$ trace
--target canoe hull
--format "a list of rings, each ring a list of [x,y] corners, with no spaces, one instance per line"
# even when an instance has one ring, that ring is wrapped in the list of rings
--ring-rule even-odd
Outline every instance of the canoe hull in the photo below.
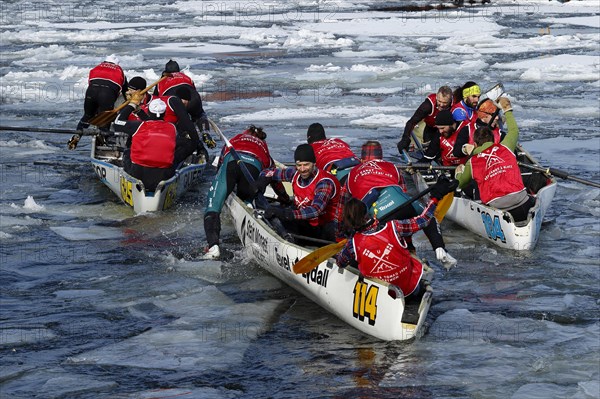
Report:
[[[125,204],[133,208],[135,213],[152,212],[168,209],[173,206],[180,197],[191,188],[199,184],[207,163],[197,163],[187,164],[182,168],[177,170],[174,176],[167,180],[160,182],[155,192],[146,192],[142,181],[126,173],[115,161],[121,159],[122,155],[119,151],[98,151],[96,145],[96,138],[92,137],[92,154],[91,161],[94,172],[101,181]]]
[[[338,268],[335,262],[324,262],[307,274],[297,275],[293,273],[292,268],[295,263],[312,251],[286,241],[267,225],[258,213],[233,195],[228,196],[227,204],[234,221],[236,230],[244,247],[248,248],[251,255],[260,265],[274,276],[358,330],[382,340],[409,340],[419,335],[431,304],[432,290],[428,284],[424,295],[415,303],[412,320],[408,320],[408,314],[405,310],[406,304],[401,294],[395,300],[388,292],[391,286],[385,282],[377,279],[359,277],[358,271],[350,267],[344,269]],[[432,270],[428,268],[427,278],[431,278]]]

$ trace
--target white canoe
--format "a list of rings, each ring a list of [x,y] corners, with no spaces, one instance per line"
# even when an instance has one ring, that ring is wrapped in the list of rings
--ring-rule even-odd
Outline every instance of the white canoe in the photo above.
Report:
[[[332,261],[324,262],[307,274],[297,275],[292,270],[292,266],[300,259],[311,252],[311,250],[286,241],[273,230],[260,216],[261,212],[251,208],[232,193],[228,198],[226,203],[243,246],[247,248],[256,262],[277,278],[281,280],[326,310],[362,332],[382,340],[407,340],[419,335],[430,306],[433,292],[429,283],[434,271],[427,266],[424,275],[427,289],[423,291],[423,295],[406,301],[397,288],[381,280],[360,276],[358,270],[352,267],[340,268]],[[397,298],[393,298],[388,291],[395,291]]]
[[[96,136],[92,136],[91,162],[95,173],[102,182],[115,193],[120,200],[132,207],[135,213],[160,211],[170,208],[180,197],[192,187],[198,184],[206,166],[204,158],[199,159],[194,155],[190,162],[185,162],[181,168],[177,170],[173,177],[165,181],[161,181],[154,192],[147,192],[142,181],[126,173],[122,166],[122,151],[125,146],[126,137],[116,135],[116,144],[97,145]]]
[[[544,216],[551,203],[556,191],[557,184],[554,177],[522,167],[521,172],[525,186],[530,194],[534,194],[537,203],[531,209],[527,220],[516,224],[509,213],[483,204],[479,201],[475,201],[464,196],[455,196],[451,206],[446,214],[446,218],[501,247],[514,250],[533,250],[538,240]],[[538,161],[519,145],[517,150],[518,162],[539,166]],[[417,186],[422,188],[425,184],[422,178]]]

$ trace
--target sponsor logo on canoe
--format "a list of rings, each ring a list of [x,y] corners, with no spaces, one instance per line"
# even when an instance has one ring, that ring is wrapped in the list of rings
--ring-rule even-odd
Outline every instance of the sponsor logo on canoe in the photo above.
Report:
[[[289,271],[291,270],[291,263],[288,255],[285,253],[280,254],[277,247],[274,248],[275,251],[275,255],[278,265]]]
[[[241,235],[245,238],[242,240],[244,243],[249,242],[253,242],[259,245],[260,249],[266,253],[268,252],[268,240],[266,236],[262,235],[260,230],[257,225],[253,223],[251,219],[248,219],[246,225],[245,234]]]
[[[321,270],[315,267],[311,272],[302,274],[302,277],[306,279],[307,284],[315,283],[324,287],[328,286],[327,285],[327,281],[329,276],[329,269]]]
[[[506,243],[505,235],[502,229],[499,216],[497,215],[492,219],[491,215],[486,212],[481,212],[482,220],[487,234],[489,238],[495,241],[500,240],[501,242]]]

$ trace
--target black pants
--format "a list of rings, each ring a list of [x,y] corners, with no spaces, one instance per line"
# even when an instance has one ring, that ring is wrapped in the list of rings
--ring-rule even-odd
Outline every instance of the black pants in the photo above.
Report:
[[[84,114],[77,127],[77,131],[89,126],[89,120],[98,114],[108,110],[112,110],[119,94],[119,87],[113,83],[114,84],[97,84],[93,83],[89,85],[86,91],[84,103]],[[108,130],[109,124],[102,129]]]
[[[221,166],[224,170],[220,169],[215,177],[208,194],[209,198],[207,200],[213,206],[207,206],[204,218],[204,229],[207,241],[209,247],[219,244],[221,226],[220,217],[220,212],[225,200],[235,188],[238,197],[245,201],[251,201],[254,197],[254,193],[248,181],[242,171],[238,162],[230,161],[225,165]],[[244,163],[250,174],[256,181],[260,172],[257,168],[249,163]],[[225,187],[223,187],[223,172],[225,175]]]
[[[535,197],[529,196],[528,200],[523,204],[515,208],[508,211],[512,216],[515,222],[519,222],[524,221],[527,219],[529,211],[535,204]]]

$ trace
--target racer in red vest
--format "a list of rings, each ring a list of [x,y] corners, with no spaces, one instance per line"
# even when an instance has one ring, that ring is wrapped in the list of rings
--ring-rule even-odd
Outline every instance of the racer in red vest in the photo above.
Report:
[[[452,89],[448,86],[441,86],[436,93],[430,93],[417,109],[411,118],[407,122],[400,140],[397,145],[398,150],[401,154],[404,150],[408,150],[411,140],[411,133],[420,121],[424,121],[425,125],[423,132],[423,138],[422,143],[424,147],[428,146],[429,142],[437,133],[437,129],[435,125],[435,118],[439,111],[452,108],[453,102],[453,94]]]
[[[370,214],[381,223],[394,219],[406,219],[417,216],[424,208],[421,203],[416,202],[411,205],[402,206],[409,198],[402,173],[393,163],[382,160],[382,149],[380,143],[376,141],[367,141],[362,147],[362,164],[352,169],[342,189],[341,200],[337,211],[337,219],[341,220],[344,205],[352,198],[356,198],[364,202]],[[434,218],[428,225],[422,228],[436,254],[437,259],[449,268],[456,264],[456,259],[446,252],[444,241],[438,226],[437,222]],[[405,236],[408,250],[415,251],[411,236]],[[342,234],[340,230],[338,234],[341,238]]]
[[[465,154],[460,157],[456,157],[453,152],[458,134],[456,127],[457,123],[453,118],[451,112],[447,110],[444,110],[439,112],[436,118],[436,126],[439,132],[431,141],[429,146],[424,152],[422,161],[429,162],[439,159],[442,165],[448,166],[453,165],[458,165],[466,162],[468,158]]]
[[[320,123],[312,123],[307,130],[307,142],[312,146],[315,153],[316,161],[316,165],[318,169],[330,172],[336,176],[339,181],[343,181],[353,166],[360,164],[360,160],[353,152],[348,144],[339,138],[335,138],[327,139],[325,135],[325,131],[323,127]]]
[[[135,76],[129,80],[128,85],[128,89],[126,95],[126,99],[130,99],[133,94],[137,91],[144,90],[147,86],[147,80],[140,76]],[[146,92],[139,106],[145,106],[151,99],[151,95]]]
[[[356,231],[352,239],[348,241],[342,250],[336,257],[338,267],[355,266],[365,277],[374,277],[398,286],[405,296],[418,294],[418,289],[423,267],[419,260],[413,257],[409,250],[405,237],[410,236],[429,224],[434,219],[433,215],[439,200],[448,193],[454,190],[455,185],[452,181],[445,179],[437,182],[432,189],[431,194],[432,198],[421,214],[410,219],[392,220],[384,224],[379,224],[369,217],[365,203],[353,197],[346,205],[343,218],[344,224]]]
[[[451,109],[452,115],[455,121],[460,122],[463,124],[469,123],[474,124],[477,117],[476,113],[476,109],[481,93],[481,88],[474,82],[471,81],[467,82],[454,92],[454,104]]]
[[[88,81],[88,87],[86,90],[84,104],[84,114],[77,126],[76,130],[81,131],[89,126],[89,120],[98,114],[105,111],[112,110],[117,99],[120,93],[125,97],[128,87],[128,83],[122,68],[120,67],[118,58],[114,54],[107,56],[105,60],[90,71]],[[98,128],[103,131],[108,132],[111,124],[104,126]]]
[[[221,254],[219,243],[221,226],[220,213],[227,197],[235,188],[237,197],[245,201],[251,202],[256,195],[256,188],[246,179],[239,163],[235,160],[228,147],[224,145],[219,158],[219,163],[216,175],[208,191],[204,216],[204,228],[208,246],[204,256],[205,260],[218,258]],[[248,129],[232,138],[230,142],[246,168],[255,181],[262,170],[274,167],[274,163],[271,157],[266,140],[267,135],[262,128],[251,125]],[[282,185],[275,185],[274,189],[279,195],[280,201],[290,203],[290,199]]]
[[[168,75],[167,78],[159,83],[156,88],[156,94],[159,96],[177,96],[183,100],[187,100],[185,107],[191,118],[202,134],[202,139],[208,148],[216,148],[217,144],[214,139],[209,135],[210,125],[208,121],[208,117],[202,106],[202,101],[193,80],[179,69],[179,65],[176,61],[170,60],[166,63],[163,75]],[[208,154],[205,148],[204,153]]]
[[[505,97],[501,97],[498,101],[504,112],[508,129],[507,134],[499,145],[494,142],[494,135],[489,127],[478,128],[474,135],[476,147],[470,160],[463,167],[457,168],[456,175],[460,183],[460,187],[464,187],[474,178],[479,188],[481,199],[483,203],[508,212],[513,216],[516,223],[527,220],[529,211],[535,204],[535,198],[528,194],[524,185],[514,152],[518,141],[519,131],[512,110],[511,102]]]
[[[295,207],[285,207],[269,206],[265,211],[265,217],[269,219],[275,217],[279,218],[290,232],[316,238],[334,241],[338,224],[335,218],[335,211],[338,205],[340,194],[340,182],[330,173],[316,168],[316,158],[312,146],[308,144],[301,144],[296,149],[294,155],[296,166],[283,169],[268,170],[261,172],[261,177],[257,182],[258,189],[264,192],[264,187],[271,182],[291,182],[294,195]]]
[[[180,164],[196,150],[199,138],[194,125],[190,122],[187,130],[178,130],[174,124],[163,120],[167,107],[164,101],[157,99],[150,101],[148,109],[149,113],[142,120],[136,121],[128,120],[129,116],[139,105],[144,96],[138,92],[132,95],[130,104],[121,110],[114,123],[115,131],[130,135],[123,156],[123,165],[125,172],[141,180],[146,191],[154,191],[159,182],[171,178]]]
[[[180,70],[179,64],[175,60],[170,60],[166,63],[163,75],[168,77],[157,84],[155,95],[162,96],[178,95],[178,92],[181,93],[180,89],[185,89],[189,94],[189,99],[186,108],[192,120],[198,127],[202,135],[203,140],[208,147],[212,149],[216,147],[216,143],[209,135],[210,126],[206,112],[204,111],[201,98],[192,79]]]

